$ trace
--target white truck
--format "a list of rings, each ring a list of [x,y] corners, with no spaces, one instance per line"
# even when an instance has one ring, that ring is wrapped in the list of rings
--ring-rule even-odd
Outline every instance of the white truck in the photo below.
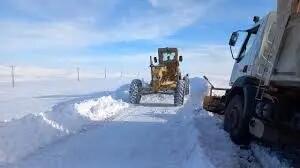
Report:
[[[247,29],[233,32],[229,42],[231,53],[235,61],[230,80],[230,84],[231,88],[226,90],[225,96],[212,96],[213,90],[223,90],[217,88],[211,87],[210,95],[204,98],[203,106],[206,110],[219,113],[224,114],[224,129],[229,132],[231,139],[237,144],[248,144],[253,137],[274,143],[300,145],[300,5],[299,0],[278,0],[277,12],[271,12],[263,18],[254,17],[254,25]],[[239,53],[235,54],[232,50],[242,32],[244,35],[243,43],[241,44]]]

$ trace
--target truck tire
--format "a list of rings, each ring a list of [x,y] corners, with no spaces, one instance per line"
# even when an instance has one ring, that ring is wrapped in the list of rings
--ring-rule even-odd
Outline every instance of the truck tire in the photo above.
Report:
[[[177,82],[176,89],[174,95],[174,104],[175,106],[179,106],[183,105],[184,101],[185,87],[185,82],[184,80],[180,80]]]
[[[243,98],[239,95],[235,95],[230,101],[225,110],[224,123],[224,128],[230,135],[230,137],[235,144],[240,145],[248,145],[250,142],[249,123],[246,121],[250,121],[246,118],[249,115],[244,115],[244,105]]]
[[[136,79],[132,81],[130,86],[129,93],[129,102],[132,104],[139,104],[141,99],[142,84],[141,80],[137,79]]]
[[[185,80],[185,95],[189,95],[190,93],[190,81],[188,77],[186,77]]]

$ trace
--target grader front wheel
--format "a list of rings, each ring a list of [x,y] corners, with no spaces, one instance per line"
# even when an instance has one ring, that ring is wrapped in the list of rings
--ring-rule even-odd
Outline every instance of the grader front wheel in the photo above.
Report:
[[[132,81],[130,86],[129,93],[129,102],[132,104],[139,104],[141,99],[142,84],[141,80],[137,79],[136,79]]]
[[[185,88],[185,81],[183,80],[179,80],[177,83],[176,89],[174,95],[174,104],[175,106],[179,106],[183,105],[184,101],[185,91],[186,86]]]

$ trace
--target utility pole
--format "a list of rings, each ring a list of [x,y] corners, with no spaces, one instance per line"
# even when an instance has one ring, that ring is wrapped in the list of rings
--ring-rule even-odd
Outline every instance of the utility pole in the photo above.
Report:
[[[13,89],[15,86],[15,66],[13,65],[11,65],[11,73],[12,85]]]
[[[124,71],[124,67],[122,65],[121,68],[120,78],[122,78],[126,76],[126,73]]]
[[[81,68],[77,67],[77,80],[80,81],[80,69]]]

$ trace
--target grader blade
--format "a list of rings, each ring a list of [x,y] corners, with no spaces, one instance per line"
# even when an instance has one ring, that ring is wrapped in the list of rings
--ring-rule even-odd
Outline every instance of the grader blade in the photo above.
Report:
[[[203,103],[203,108],[208,111],[221,114],[224,112],[222,112],[225,106],[225,105],[222,100],[222,97],[220,96],[205,96]]]
[[[215,88],[213,84],[210,82],[206,76],[202,77],[207,81],[210,86],[209,95],[204,97],[203,104],[203,108],[208,111],[219,114],[224,114],[225,103],[225,99],[224,96],[214,95],[213,96],[213,92],[217,91],[221,91],[225,92],[229,89],[223,88]]]

